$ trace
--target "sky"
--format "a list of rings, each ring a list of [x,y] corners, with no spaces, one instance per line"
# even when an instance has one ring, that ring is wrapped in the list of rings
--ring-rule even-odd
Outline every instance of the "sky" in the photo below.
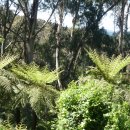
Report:
[[[112,11],[108,12],[108,14],[104,16],[100,24],[100,27],[104,27],[105,29],[109,31],[114,32],[114,18]],[[119,29],[117,28],[115,30],[116,31]]]
[[[108,14],[104,16],[99,26],[100,26],[101,29],[102,27],[108,31],[110,32],[114,32],[114,17],[112,11],[110,11],[107,13]],[[38,14],[38,19],[48,20],[49,17],[51,13],[51,11],[47,10],[49,11],[44,12],[40,12],[39,10]],[[72,18],[71,14],[67,14],[69,15],[65,16],[63,26],[72,27]],[[58,22],[58,18],[57,14],[54,14],[51,19],[51,22],[55,22],[55,19],[57,23]],[[130,24],[130,19],[128,19],[128,31],[130,31],[130,25],[129,22]],[[118,27],[117,28],[116,26],[115,31],[118,31]],[[21,11],[20,14],[21,15],[23,15]]]
[[[112,11],[111,11],[105,16],[104,16],[100,24],[100,27],[103,27],[107,30],[113,32],[114,30],[114,26],[113,22],[114,24],[113,18],[114,20],[112,13]],[[63,25],[68,27],[72,27],[72,17],[70,14],[65,17]],[[38,18],[41,19],[47,20],[51,13],[51,11],[49,12],[50,11],[46,12],[39,12],[38,14]],[[55,22],[55,18],[57,23],[58,21],[58,16],[56,16],[56,13],[51,19],[52,22]]]
[[[99,26],[100,26],[101,29],[102,27],[108,31],[113,32],[114,32],[114,18],[113,13],[114,12],[110,11],[107,13],[108,14],[104,16]],[[45,12],[41,12],[39,11],[38,13],[38,17],[39,19],[48,20],[49,17],[51,13],[51,11],[49,10]],[[72,27],[72,18],[71,14],[67,14],[67,15],[64,20],[63,26]],[[51,21],[51,22],[55,22],[55,19],[57,23],[58,21],[58,17],[56,13],[52,16]],[[128,31],[130,31],[130,18],[128,18]],[[115,31],[118,31],[118,27],[117,28],[116,26]],[[130,0],[128,0],[128,4],[130,4]],[[21,15],[23,15],[21,11],[20,14]],[[13,5],[12,8],[13,9],[14,9]],[[33,0],[29,1],[32,2],[32,1]]]

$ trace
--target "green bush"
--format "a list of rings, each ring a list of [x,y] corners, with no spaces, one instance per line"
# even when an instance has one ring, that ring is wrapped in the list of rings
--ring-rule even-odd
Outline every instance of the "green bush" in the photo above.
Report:
[[[83,82],[74,82],[70,83],[69,88],[63,92],[62,93],[58,101],[58,105],[57,106],[59,111],[57,125],[56,123],[57,130],[130,130],[130,107],[127,101],[125,101],[125,97],[124,90],[107,82],[103,80],[99,80],[88,77],[87,76],[87,80]]]
[[[15,127],[9,123],[7,122],[3,122],[5,123],[1,123],[0,126],[0,130],[28,130],[25,128],[26,127],[20,124],[19,126],[15,126]]]

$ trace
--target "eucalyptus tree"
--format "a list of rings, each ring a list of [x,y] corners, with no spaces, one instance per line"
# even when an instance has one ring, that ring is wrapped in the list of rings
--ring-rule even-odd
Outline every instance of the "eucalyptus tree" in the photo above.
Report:
[[[120,53],[124,56],[126,55],[126,51],[127,51],[129,50],[125,47],[129,46],[126,44],[128,44],[127,41],[128,41],[126,36],[128,31],[128,20],[130,9],[130,4],[128,0],[121,0],[120,2],[116,7],[116,9],[115,14],[116,12],[117,25],[115,25],[119,28],[118,43],[118,53]]]
[[[54,27],[52,28],[52,32],[53,30],[55,37],[54,35],[55,45],[55,66],[56,70],[60,70],[59,69],[61,65],[60,62],[59,58],[60,60],[60,55],[59,55],[61,51],[62,40],[63,29],[63,25],[65,13],[66,4],[66,0],[51,0],[53,1],[44,0],[43,5],[44,3],[46,8],[47,6],[47,9],[51,9],[52,11],[51,15],[50,16],[52,16],[54,14],[56,14],[58,19],[55,19]],[[58,80],[58,89],[63,89],[63,87],[60,79],[60,75],[58,74],[59,79]]]
[[[18,0],[18,3],[24,15],[24,38],[23,36],[24,42],[23,40],[24,44],[24,54],[25,62],[28,63],[32,62],[33,58],[34,45],[35,39],[34,35],[35,35],[37,23],[37,15],[39,3],[39,0],[33,0],[32,2],[27,0]]]
[[[70,12],[71,13],[73,17],[73,22],[72,20],[73,25],[71,35],[70,44],[73,45],[71,52],[71,56],[69,59],[69,61],[66,67],[65,78],[63,78],[63,80],[67,78],[71,73],[74,69],[76,64],[76,61],[78,61],[79,54],[83,51],[84,46],[90,47],[94,48],[96,44],[91,44],[89,43],[93,43],[93,37],[97,36],[95,34],[99,29],[99,24],[104,16],[118,4],[120,2],[117,0],[113,1],[109,0],[105,1],[106,0],[100,1],[96,1],[88,0],[90,1],[80,0],[72,0],[67,2],[68,12]],[[81,33],[80,37],[78,37],[78,40],[75,40],[76,36],[77,38],[76,30],[79,30]],[[87,42],[87,46],[86,44]],[[83,31],[80,31],[81,30]]]
[[[94,44],[96,37],[97,34],[99,30],[99,24],[104,16],[111,10],[115,7],[114,6],[118,4],[120,2],[117,0],[114,1],[110,0],[96,1],[88,0],[90,1],[80,0],[65,0],[67,1],[61,0],[56,0],[50,1],[46,0],[43,2],[47,7],[48,8],[55,9],[56,13],[57,11],[61,20],[60,21],[58,25],[57,23],[55,28],[54,26],[54,31],[56,30],[55,40],[55,44],[56,54],[55,52],[56,60],[56,68],[63,66],[64,70],[61,80],[62,82],[66,81],[66,77],[67,79],[71,77],[69,77],[75,69],[77,64],[79,60],[78,59],[80,56],[82,52],[84,47],[87,43],[87,46],[95,47],[97,46],[96,43]],[[62,32],[63,26],[62,27],[60,34],[59,31],[59,27],[61,26],[66,15],[68,15],[69,13],[72,17],[73,18],[72,23],[72,28],[68,29],[68,32],[70,32],[70,36],[66,42],[67,42],[66,46],[63,45],[63,39],[65,39],[65,37],[63,37],[63,30]],[[66,62],[64,65],[61,63],[63,46],[64,46],[64,50],[67,50],[66,61]],[[58,12],[59,10],[60,7],[61,11],[62,12]],[[59,34],[61,35],[56,35]],[[60,56],[58,55],[61,54]]]

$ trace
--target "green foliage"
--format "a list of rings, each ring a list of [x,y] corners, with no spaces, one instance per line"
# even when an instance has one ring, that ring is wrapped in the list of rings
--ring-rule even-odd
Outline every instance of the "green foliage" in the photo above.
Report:
[[[52,110],[53,110],[55,105],[55,101],[59,94],[57,90],[52,87],[52,82],[54,82],[57,78],[57,76],[56,71],[50,71],[46,68],[40,68],[36,65],[34,64],[30,64],[32,65],[15,65],[12,69],[12,70],[20,79],[21,83],[17,85],[18,89],[15,89],[16,93],[18,93],[16,104],[19,104],[19,102],[24,106],[28,103],[30,104],[33,109],[37,114],[40,117],[46,113],[44,112],[46,112],[51,109]]]
[[[13,114],[10,112],[12,112],[12,108],[15,98],[15,94],[14,90],[16,86],[16,84],[15,83],[19,81],[15,75],[10,72],[11,71],[6,70],[9,67],[7,67],[6,66],[17,58],[17,56],[12,56],[8,55],[6,56],[1,58],[0,61],[0,118],[1,122],[4,120],[8,119],[12,119],[13,115],[12,117]],[[9,129],[7,128],[6,127],[4,123],[3,127],[1,124],[0,128],[3,129],[1,128]],[[7,68],[6,69],[3,68],[5,67]]]
[[[8,71],[4,69],[2,69],[12,62],[18,57],[16,56],[12,56],[8,55],[6,56],[1,58],[0,61],[0,86],[3,86],[8,88],[8,90],[10,86],[11,88],[12,83],[11,85],[11,80],[12,82],[16,81],[16,77],[11,73]]]
[[[103,80],[99,80],[91,78],[88,76],[84,82],[80,81],[78,82],[74,82],[70,83],[69,87],[67,90],[63,91],[57,103],[58,103],[57,108],[58,106],[59,114],[58,112],[57,130],[108,130],[129,130],[130,128],[130,115],[129,111],[130,109],[130,105],[125,100],[125,96],[123,95],[124,91],[117,88],[116,89],[114,85],[107,82]]]
[[[121,84],[120,74],[120,70],[130,63],[130,57],[128,56],[127,55],[124,59],[120,54],[118,57],[114,58],[109,58],[105,55],[100,55],[95,51],[89,50],[91,51],[87,51],[89,55],[89,56],[96,65],[96,67],[90,67],[90,68],[87,73],[89,75],[86,77],[80,77],[79,81],[77,82],[72,82],[67,90],[63,92],[62,93],[58,101],[58,107],[59,111],[57,125],[57,130],[76,130],[74,129],[80,130],[84,130],[82,129],[89,130],[123,130],[121,129],[129,130],[130,128],[130,105],[127,99],[126,100],[128,90],[124,89],[123,84]],[[120,84],[112,84],[115,83],[119,83],[120,81]]]
[[[14,88],[12,87],[16,85],[14,85],[17,81],[18,83],[18,78],[12,73],[4,69],[0,69],[0,86],[4,88],[6,90],[4,91],[8,91],[11,92]]]
[[[5,123],[0,124],[0,130],[15,130],[13,129],[18,130],[28,130],[24,127],[26,126],[21,125],[21,124],[14,127],[14,126],[7,122],[3,122]]]
[[[2,68],[4,68],[5,67],[17,58],[17,56],[11,56],[7,55],[9,56],[3,57],[0,59],[0,86],[4,88],[5,91],[11,91],[12,89],[12,81],[13,83],[16,79],[14,75],[8,71]]]
[[[35,65],[36,64],[32,64],[30,65],[15,65],[12,69],[13,72],[22,78],[31,82],[37,85],[41,85],[39,86],[45,85],[51,83],[56,80],[58,79],[57,76],[56,71],[50,71],[46,68],[40,69],[39,66]]]
[[[6,66],[16,59],[17,57],[18,56],[13,56],[7,55],[7,56],[0,58],[0,69],[4,68]]]
[[[100,55],[94,50],[95,51],[89,50],[91,51],[87,51],[88,54],[91,59],[95,64],[98,70],[99,72],[100,70],[100,73],[104,78],[105,79],[109,81],[110,82],[117,82],[120,77],[119,77],[120,75],[119,74],[122,69],[129,64],[130,64],[130,56],[127,56],[124,58],[120,55],[115,58],[114,57],[110,58],[106,57],[108,56],[104,54]]]

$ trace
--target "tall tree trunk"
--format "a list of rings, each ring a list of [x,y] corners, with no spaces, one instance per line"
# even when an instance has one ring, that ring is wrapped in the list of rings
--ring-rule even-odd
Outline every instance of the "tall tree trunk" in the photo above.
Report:
[[[124,28],[125,14],[125,8],[127,1],[128,0],[122,0],[121,5],[121,10],[119,18],[119,30],[120,28],[119,38],[118,51],[118,53],[122,54],[124,57],[124,48],[123,50],[124,46]]]
[[[56,70],[59,71],[59,55],[61,40],[61,32],[63,21],[64,6],[64,0],[61,0],[59,3],[58,9],[59,17],[59,22],[56,35],[56,41],[57,39],[56,44],[56,55],[55,53],[56,57]],[[59,89],[63,89],[63,86],[62,86],[59,73],[57,73],[58,79],[58,87]]]
[[[6,0],[5,3],[5,13],[3,21],[3,35],[4,41],[1,46],[1,57],[4,53],[5,51],[5,46],[7,34],[7,30],[6,32],[7,28],[6,27],[8,22],[9,12],[9,0]]]
[[[29,21],[30,25],[29,29],[30,31],[29,38],[27,43],[27,47],[29,48],[26,48],[28,53],[28,61],[26,62],[31,63],[33,60],[33,53],[34,49],[35,37],[34,38],[35,35],[37,23],[37,16],[38,8],[39,0],[33,0],[33,2],[31,12],[31,16]],[[36,130],[37,122],[37,116],[35,111],[33,110],[32,115],[33,115],[33,119],[32,123],[33,121],[32,130]]]
[[[78,0],[76,6],[75,4],[76,8],[75,6],[76,10],[74,14],[74,16],[72,22],[73,26],[72,24],[71,36],[71,39],[73,39],[74,32],[75,28],[76,22],[78,18],[79,9],[81,0]]]
[[[130,4],[128,4],[126,15],[125,22],[125,31],[127,34],[128,28],[128,18],[130,10]]]
[[[13,15],[10,8],[12,7],[9,5],[13,3],[13,1],[7,0],[5,0],[4,5],[5,3],[3,10],[2,11],[4,12],[1,17],[1,28],[0,26],[1,30],[1,33],[4,39],[3,43],[1,45],[1,51],[0,49],[1,53],[1,56],[4,54],[7,47],[8,45],[9,47],[9,42],[7,41],[8,37],[7,37],[10,32],[14,21],[16,16],[17,16],[19,12],[18,13],[18,9],[19,7],[16,8],[15,12],[13,12]]]
[[[39,0],[33,0],[31,7],[31,9],[32,10],[28,11],[28,4],[27,2],[29,1],[21,1],[19,0],[20,5],[24,14],[25,19],[25,23],[23,24],[25,24],[24,28],[25,26],[25,31],[24,38],[25,36],[24,43],[24,54],[25,62],[28,64],[30,64],[33,60],[34,45],[35,41],[35,37],[37,22],[37,14],[38,10]],[[32,116],[33,114],[32,121],[32,126],[31,130],[36,130],[37,122],[37,116],[34,110],[32,110]]]
[[[30,63],[33,61],[34,44],[35,40],[35,35],[37,23],[37,14],[38,10],[39,0],[33,0],[30,12],[28,8],[28,2],[19,0],[20,5],[22,10],[24,14],[25,20],[25,34],[24,38],[25,36],[24,43],[24,54],[25,62],[29,64]]]
[[[56,67],[58,79],[58,88],[61,89],[62,89],[62,85],[60,80],[60,76],[58,72],[59,72],[59,53],[60,49],[61,37],[61,24],[58,24],[58,26],[56,36],[57,41],[56,44],[56,50],[55,54],[56,58]]]

